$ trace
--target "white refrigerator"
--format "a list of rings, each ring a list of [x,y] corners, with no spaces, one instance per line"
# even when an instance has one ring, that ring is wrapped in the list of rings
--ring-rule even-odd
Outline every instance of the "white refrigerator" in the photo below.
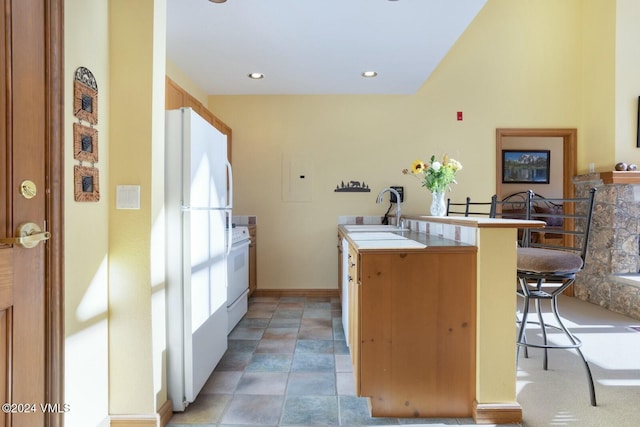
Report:
[[[231,167],[227,159],[227,137],[189,108],[166,111],[165,184],[166,246],[167,341],[168,393],[175,411],[182,411],[195,399],[227,348],[227,257],[230,245],[232,194],[232,182]]]

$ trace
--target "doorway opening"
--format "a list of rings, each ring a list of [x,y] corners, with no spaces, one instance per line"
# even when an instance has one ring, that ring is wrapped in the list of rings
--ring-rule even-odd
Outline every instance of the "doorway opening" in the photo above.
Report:
[[[514,148],[510,145],[510,139],[518,138],[518,141],[527,140],[531,141],[531,145],[524,146],[519,148],[526,149],[536,149],[535,144],[541,144],[541,141],[547,140],[551,141],[555,139],[562,145],[557,149],[561,151],[562,156],[561,171],[561,184],[558,183],[562,190],[562,195],[558,194],[559,197],[570,198],[574,197],[574,189],[572,178],[577,174],[577,129],[563,129],[553,128],[549,129],[523,128],[498,128],[496,131],[496,194],[500,197],[504,197],[505,185],[512,185],[503,183],[502,170],[502,160],[503,150],[507,148]]]
[[[557,186],[561,188],[562,194],[558,194],[546,195],[549,197],[572,198],[576,196],[572,179],[577,173],[577,129],[562,129],[508,128],[498,128],[496,131],[496,193],[500,199],[511,193],[503,194],[509,184],[503,184],[502,169],[502,153],[505,148],[514,148],[509,146],[509,139],[518,139],[518,141],[529,141],[533,145],[520,148],[527,149],[535,149],[535,144],[543,144],[545,140],[558,140],[551,145],[562,145],[554,148],[562,153],[562,157],[561,172],[560,173],[562,181]],[[573,287],[568,288],[563,294],[570,296],[574,295]],[[545,194],[540,191],[534,189],[534,191]],[[552,157],[554,152],[550,151]]]

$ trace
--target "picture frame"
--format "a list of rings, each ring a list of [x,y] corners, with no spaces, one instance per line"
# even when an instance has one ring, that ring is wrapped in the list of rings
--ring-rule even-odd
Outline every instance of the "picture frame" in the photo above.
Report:
[[[99,201],[99,173],[98,168],[92,167],[74,166],[74,197],[75,201],[86,202],[95,202]]]
[[[98,133],[97,129],[89,127],[76,123],[73,124],[74,148],[74,159],[94,163],[98,163]]]
[[[550,180],[550,150],[520,150],[502,149],[502,182],[507,184],[514,183],[543,184],[549,184]]]
[[[94,125],[98,124],[98,94],[96,90],[85,85],[77,79],[74,83],[74,115],[78,118]]]

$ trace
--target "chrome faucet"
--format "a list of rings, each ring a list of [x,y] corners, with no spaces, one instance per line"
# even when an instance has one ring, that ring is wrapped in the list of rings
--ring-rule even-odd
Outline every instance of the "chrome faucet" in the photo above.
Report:
[[[400,194],[395,189],[391,188],[385,188],[378,194],[377,201],[376,203],[380,204],[382,201],[383,194],[386,192],[394,193],[396,197],[396,224],[398,228],[402,228],[401,219],[401,201]]]

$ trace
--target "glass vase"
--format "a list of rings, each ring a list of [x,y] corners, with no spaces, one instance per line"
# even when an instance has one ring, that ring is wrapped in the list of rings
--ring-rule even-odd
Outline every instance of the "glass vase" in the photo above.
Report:
[[[432,192],[432,201],[430,211],[431,216],[439,216],[441,217],[446,215],[445,191],[440,192]]]

